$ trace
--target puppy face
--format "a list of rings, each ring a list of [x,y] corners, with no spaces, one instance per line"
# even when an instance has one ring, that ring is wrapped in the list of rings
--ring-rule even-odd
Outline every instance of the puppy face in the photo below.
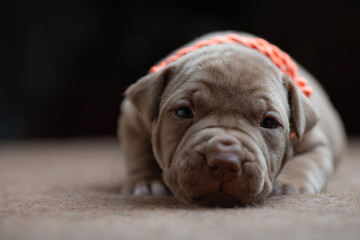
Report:
[[[290,154],[290,132],[294,131],[299,137],[313,125],[311,116],[303,117],[304,111],[313,112],[310,106],[294,86],[271,61],[256,51],[242,46],[225,44],[200,49],[185,56],[157,73],[150,74],[128,89],[127,95],[134,105],[148,122],[152,122],[152,141],[154,155],[163,171],[163,179],[175,196],[183,202],[210,205],[231,206],[259,200],[271,194],[272,183]]]

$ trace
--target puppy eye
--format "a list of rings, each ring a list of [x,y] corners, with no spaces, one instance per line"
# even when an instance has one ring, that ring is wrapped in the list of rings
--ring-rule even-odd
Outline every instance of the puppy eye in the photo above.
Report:
[[[277,128],[279,125],[279,124],[274,118],[270,117],[266,117],[260,124],[260,125],[262,128],[273,129]]]
[[[177,116],[183,118],[193,118],[194,116],[194,115],[190,108],[186,107],[182,107],[176,110],[176,112]]]

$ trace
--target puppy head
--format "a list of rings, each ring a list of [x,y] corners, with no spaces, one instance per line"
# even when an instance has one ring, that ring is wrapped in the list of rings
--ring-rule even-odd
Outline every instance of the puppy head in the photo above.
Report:
[[[152,124],[152,141],[154,155],[163,171],[163,179],[178,200],[188,203],[222,206],[231,206],[260,200],[271,194],[273,181],[291,153],[290,140],[290,133],[294,131],[299,139],[316,124],[317,116],[309,101],[298,89],[291,80],[286,76],[267,58],[255,50],[238,45],[223,44],[203,48],[188,54],[159,71],[146,76],[130,87],[125,93],[145,120]]]

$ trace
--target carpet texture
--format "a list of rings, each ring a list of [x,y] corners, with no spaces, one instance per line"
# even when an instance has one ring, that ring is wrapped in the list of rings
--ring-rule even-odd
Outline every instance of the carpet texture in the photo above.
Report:
[[[125,178],[118,145],[114,139],[103,139],[99,140],[84,140],[16,143],[0,143],[0,240],[17,239],[37,240],[46,239],[195,239],[354,239],[360,240],[360,140],[350,140],[348,150],[335,175],[324,192],[320,194],[310,195],[306,194],[276,197],[272,197],[261,203],[243,208],[223,209],[211,209],[185,206],[173,198],[123,197],[119,194],[119,183]]]

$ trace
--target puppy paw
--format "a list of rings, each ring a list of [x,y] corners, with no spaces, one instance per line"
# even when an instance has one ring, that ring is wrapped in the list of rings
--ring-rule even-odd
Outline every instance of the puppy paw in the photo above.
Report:
[[[145,196],[168,196],[169,194],[168,188],[166,186],[161,180],[140,180],[142,181],[137,181],[133,183],[126,184],[122,189],[121,193],[124,195]]]
[[[273,186],[272,195],[276,196],[288,194],[305,194],[314,193],[314,190],[309,186],[303,183],[298,182],[282,181],[276,180]]]

